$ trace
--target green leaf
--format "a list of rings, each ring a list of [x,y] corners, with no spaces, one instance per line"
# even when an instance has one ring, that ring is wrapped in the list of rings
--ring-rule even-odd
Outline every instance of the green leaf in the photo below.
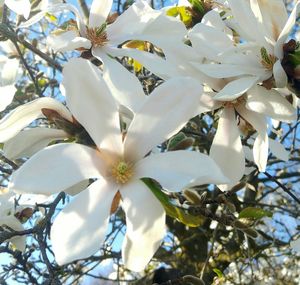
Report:
[[[222,278],[224,276],[222,272],[222,271],[217,268],[214,268],[213,271],[217,274],[218,278]]]
[[[186,25],[189,25],[191,23],[192,19],[192,18],[191,14],[187,12],[186,7],[182,6],[181,7],[177,7],[178,11],[178,12],[180,16],[181,21]]]
[[[197,227],[203,224],[205,218],[201,216],[194,216],[187,213],[182,209],[175,206],[170,202],[168,196],[164,193],[162,192],[160,188],[155,182],[148,178],[144,178],[140,180],[142,180],[152,192],[161,203],[165,210],[167,215],[178,220],[182,223],[190,227]]]
[[[198,11],[202,16],[203,14],[204,16],[205,12],[204,6],[201,0],[188,0],[191,4],[194,9]]]
[[[167,10],[166,14],[169,16],[175,17],[178,16],[179,13],[178,12],[177,6],[173,7]]]
[[[175,6],[177,7],[173,7],[167,10],[167,14],[168,16],[177,17],[178,15],[180,16],[180,20],[186,25],[188,25],[190,24],[192,20],[192,16],[191,15],[187,10],[185,6]]]
[[[272,217],[272,212],[264,210],[260,208],[250,207],[243,209],[239,214],[239,218],[247,218],[256,220],[260,219],[264,217]]]
[[[294,67],[296,67],[300,65],[300,50],[296,50],[294,53],[290,53],[288,57],[289,61],[293,64]]]

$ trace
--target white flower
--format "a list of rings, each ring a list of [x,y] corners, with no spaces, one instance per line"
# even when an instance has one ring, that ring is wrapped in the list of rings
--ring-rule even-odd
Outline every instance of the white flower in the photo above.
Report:
[[[0,227],[4,225],[5,225],[13,229],[13,230],[20,231],[24,230],[24,229],[20,221],[14,216],[15,212],[15,208],[13,200],[14,198],[14,194],[4,189],[0,189]],[[13,243],[18,250],[23,251],[25,250],[26,237],[24,236],[18,236],[11,238],[9,241]]]
[[[9,188],[15,191],[48,194],[57,193],[83,180],[91,178],[97,179],[89,187],[77,195],[59,214],[55,220],[52,228],[51,237],[57,262],[61,264],[89,256],[99,249],[100,244],[104,239],[107,228],[112,200],[119,190],[122,198],[122,207],[125,212],[127,229],[122,251],[125,267],[135,271],[141,271],[152,257],[165,235],[165,213],[163,207],[140,179],[146,177],[155,179],[165,188],[171,191],[179,191],[188,186],[210,183],[227,183],[226,179],[212,159],[198,152],[177,151],[146,156],[153,148],[173,135],[194,115],[199,98],[200,86],[193,79],[177,78],[169,81],[160,86],[152,93],[134,116],[125,134],[120,131],[119,113],[117,105],[102,78],[99,70],[88,61],[81,59],[72,60],[65,66],[63,83],[68,106],[75,117],[89,133],[97,147],[93,148],[74,143],[57,144],[46,148],[36,154],[14,173]],[[188,93],[189,99],[182,95]]]
[[[218,124],[218,128],[213,141],[210,151],[210,155],[218,164],[224,173],[231,181],[231,185],[221,186],[221,189],[224,190],[229,188],[237,183],[243,175],[245,171],[245,159],[239,130],[237,125],[239,120],[244,120],[252,126],[257,132],[253,147],[253,155],[254,161],[260,171],[265,171],[267,162],[269,145],[268,130],[268,124],[267,117],[286,122],[290,122],[296,120],[296,113],[294,108],[289,103],[280,93],[274,90],[268,90],[261,86],[254,86],[245,93],[240,95],[238,98],[227,96],[221,97],[219,93],[210,92],[202,96],[199,106],[199,112],[205,112],[215,110],[223,107]],[[284,150],[281,149],[272,142],[272,150],[276,152],[281,158],[286,158],[286,154],[283,154]],[[228,167],[228,161],[230,161],[230,167]]]
[[[282,88],[287,85],[287,76],[281,64],[282,59],[284,54],[283,50],[283,46],[294,26],[298,15],[299,14],[300,2],[297,1],[294,8],[289,17],[286,10],[284,1],[280,0],[268,0],[270,1],[256,0],[251,1],[243,0],[228,0],[233,17],[233,25],[242,38],[249,42],[253,42],[266,50],[266,55],[272,63],[268,65],[268,61],[261,57],[263,66],[271,71],[276,82],[277,87]]]
[[[161,12],[153,9],[144,1],[137,1],[131,6],[112,23],[107,20],[113,1],[111,0],[93,0],[91,7],[90,14],[88,23],[85,23],[85,19],[78,10],[74,6],[67,4],[54,5],[49,8],[49,12],[57,12],[65,9],[70,10],[75,14],[77,22],[77,28],[64,32],[59,32],[49,36],[47,40],[48,45],[57,51],[70,51],[75,49],[86,50],[91,49],[92,54],[104,63],[103,70],[103,75],[113,94],[119,103],[125,106],[133,111],[141,105],[144,99],[142,88],[137,78],[112,57],[123,56],[129,56],[137,60],[150,70],[163,78],[169,78],[169,73],[173,73],[170,68],[163,59],[153,54],[133,49],[119,48],[120,45],[130,40],[139,40],[148,41],[162,48],[181,41],[186,33],[186,29],[183,23],[171,17],[166,16]],[[131,86],[135,86],[134,90],[138,90],[138,93],[132,93]],[[37,21],[35,20],[27,24],[21,27],[27,26]],[[37,19],[41,16],[36,16]]]
[[[15,87],[16,80],[18,73],[19,64],[19,60],[15,59],[10,59],[5,56],[1,55],[0,56],[0,111],[3,111],[12,101],[14,97],[15,93],[17,89]]]
[[[241,44],[233,34],[232,30],[227,27],[217,11],[209,11],[203,18],[202,22],[194,26],[188,34],[193,46],[208,62],[199,61],[190,63],[199,70],[198,71],[216,79],[230,78],[230,81],[236,80],[235,86],[235,90],[226,89],[227,94],[228,92],[244,93],[253,86],[264,81],[274,77],[277,88],[287,86],[287,76],[281,64],[283,56],[283,45],[295,23],[300,6],[298,1],[289,18],[287,18],[287,14],[284,3],[280,0],[261,1],[255,0],[250,2],[245,0],[230,0],[229,4],[231,15],[227,15],[226,23],[237,32],[242,40]],[[205,82],[215,89],[209,82]]]

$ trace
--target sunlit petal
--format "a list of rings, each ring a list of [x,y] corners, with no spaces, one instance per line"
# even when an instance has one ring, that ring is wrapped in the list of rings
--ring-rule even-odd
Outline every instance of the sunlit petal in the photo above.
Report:
[[[15,86],[13,85],[7,85],[5,86],[0,86],[0,92],[1,96],[0,103],[0,112],[6,109],[6,108],[13,100],[15,93],[17,90]]]
[[[243,149],[235,115],[234,108],[224,108],[219,120],[218,125],[217,131],[214,138],[210,151],[210,157],[215,160],[226,177],[230,179],[232,186],[240,180],[244,174],[245,170],[245,161]]]
[[[128,108],[134,112],[139,109],[142,104],[145,100],[145,95],[141,84],[137,77],[129,71],[121,64],[117,60],[112,58],[100,49],[93,49],[93,55],[98,58],[104,63],[103,74],[103,78],[110,89],[111,93],[117,101],[120,104]],[[105,50],[110,54],[110,49]]]
[[[203,89],[200,83],[190,78],[178,77],[169,80],[155,89],[155,90],[147,99],[140,109],[135,115],[130,125],[124,141],[124,152],[128,160],[133,161],[137,161],[143,157],[157,145],[169,138],[176,133],[186,124],[188,120],[197,115],[197,109]],[[187,94],[188,98],[184,95]]]
[[[100,178],[86,189],[77,195],[58,215],[54,221],[51,231],[51,239],[55,256],[56,262],[60,265],[68,263],[77,259],[88,257],[100,249],[101,245],[104,240],[108,225],[111,203],[116,192],[116,186]]]
[[[67,51],[71,51],[75,49],[81,48],[85,48],[88,49],[92,46],[90,40],[86,39],[87,38],[80,37],[76,31],[69,31],[56,35],[54,34],[47,37],[47,43],[53,50],[62,52]]]
[[[277,60],[273,67],[273,73],[276,85],[279,88],[283,88],[287,86],[288,80],[287,75],[281,64],[280,60]]]
[[[215,100],[226,101],[231,101],[238,98],[246,92],[257,82],[259,78],[254,76],[247,76],[249,77],[244,77],[234,80],[229,83],[220,91],[217,94],[214,98]]]
[[[104,24],[107,18],[112,7],[113,0],[93,0],[90,11],[89,22],[89,27],[94,28],[101,27],[102,24]]]
[[[59,144],[48,147],[40,151],[34,155],[27,161],[16,171],[15,171],[9,184],[10,189],[19,193],[52,194],[62,191],[84,180],[91,178],[98,178],[105,174],[105,169],[106,165],[95,149],[83,145],[72,143],[67,143],[63,144]]]
[[[247,99],[246,106],[249,110],[272,117],[274,119],[282,121],[289,122],[296,120],[296,110],[278,91],[274,90],[268,90],[261,86],[255,86],[247,92]]]
[[[122,154],[122,148],[119,121],[119,115],[117,105],[102,77],[100,70],[89,61],[82,59],[71,59],[65,66],[63,72],[64,77],[62,83],[66,97],[67,104],[74,116],[87,131],[100,149],[111,153]]]
[[[122,256],[125,267],[133,271],[137,271],[138,272],[143,270],[151,259],[161,243],[166,232],[165,223],[165,212],[161,204],[143,182],[136,180],[138,181],[128,183],[123,187],[120,190],[122,197],[122,207],[125,212],[126,218],[126,233],[123,244],[122,251]]]
[[[180,191],[187,187],[198,185],[215,183],[213,184],[221,184],[231,182],[223,174],[219,167],[212,158],[207,155],[194,151],[174,151],[151,155],[141,160],[135,165],[136,177],[141,178],[151,178],[155,180],[168,190],[173,191]]]
[[[37,127],[37,128],[28,129],[21,132],[9,140],[4,144],[3,151],[5,156],[10,159],[15,159],[23,157],[29,157],[38,151],[44,148],[51,142],[56,140],[61,139],[67,138],[68,135],[63,131],[61,130],[49,128],[41,128]]]

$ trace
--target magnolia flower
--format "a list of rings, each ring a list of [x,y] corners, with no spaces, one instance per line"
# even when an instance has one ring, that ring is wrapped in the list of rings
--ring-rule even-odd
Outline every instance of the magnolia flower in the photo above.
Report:
[[[29,0],[0,0],[0,6],[1,8],[4,4],[8,6],[7,7],[13,11],[17,14],[22,15],[27,19],[28,18],[30,13],[31,5]]]
[[[224,23],[218,13],[212,11],[206,14],[200,24],[196,25],[190,33],[189,36],[194,46],[216,64],[197,64],[198,69],[209,76],[217,78],[228,78],[237,76],[235,86],[240,86],[239,92],[245,92],[257,83],[274,78],[276,87],[282,88],[287,85],[287,76],[281,64],[284,55],[283,46],[295,24],[296,19],[299,12],[300,2],[297,2],[289,18],[288,18],[285,6],[282,0],[276,1],[272,0],[268,1],[261,1],[232,0],[228,1],[231,14],[226,21],[239,35],[243,42],[238,44],[231,31]],[[228,88],[226,91],[230,92]]]
[[[218,93],[213,93],[203,96],[205,102],[202,102],[202,106],[207,106],[202,110],[214,110],[223,107],[218,124],[218,128],[213,141],[210,151],[210,155],[218,164],[226,176],[231,180],[231,184],[226,186],[220,186],[224,190],[229,188],[238,182],[243,175],[245,170],[245,159],[239,130],[237,124],[244,120],[246,124],[249,124],[258,132],[253,145],[253,155],[254,161],[260,171],[265,171],[267,162],[269,145],[268,130],[268,117],[285,122],[291,122],[296,120],[296,113],[292,105],[275,90],[268,90],[261,86],[254,86],[238,98],[222,97],[220,98]],[[272,142],[272,149],[282,157],[285,157],[282,150]],[[232,162],[228,168],[228,161]]]
[[[129,56],[137,60],[150,70],[154,69],[158,76],[164,78],[169,77],[170,69],[161,58],[149,53],[133,49],[118,48],[120,45],[130,40],[135,40],[148,41],[162,48],[174,42],[181,41],[184,37],[186,30],[184,24],[174,18],[165,16],[162,12],[154,10],[144,1],[138,1],[131,6],[111,24],[112,19],[109,16],[113,1],[111,0],[94,0],[92,3],[88,23],[86,23],[84,18],[78,10],[74,6],[65,4],[54,5],[49,8],[49,12],[56,12],[66,9],[71,10],[75,14],[77,22],[77,26],[71,28],[67,31],[58,31],[48,37],[47,44],[57,51],[70,51],[76,49],[82,51],[91,49],[91,54],[103,62],[103,77],[109,86],[118,102],[133,111],[140,106],[144,99],[142,88],[137,78],[113,58],[117,56]],[[138,92],[133,94],[130,86],[134,86]],[[21,27],[24,27],[33,23],[33,21],[28,24]],[[164,27],[163,31],[160,27]]]
[[[19,64],[19,60],[15,59],[8,59],[6,56],[0,55],[0,111],[3,111],[12,101],[14,97],[15,93],[17,89],[15,87],[16,80],[18,73]]]
[[[134,116],[125,134],[120,128],[120,120],[118,108],[98,69],[89,62],[82,59],[73,59],[65,66],[63,84],[68,106],[74,116],[88,132],[96,145],[94,148],[75,143],[57,144],[46,148],[33,156],[13,174],[9,187],[13,191],[46,194],[56,193],[83,180],[91,178],[96,179],[88,188],[81,192],[62,210],[54,221],[51,233],[51,238],[56,259],[60,265],[78,259],[88,257],[96,251],[104,240],[108,224],[111,205],[114,197],[119,191],[122,198],[122,207],[125,212],[127,228],[122,253],[125,266],[134,271],[141,271],[150,260],[160,244],[165,234],[165,213],[163,207],[140,179],[146,177],[155,179],[165,188],[171,191],[179,191],[188,186],[211,183],[227,183],[226,179],[212,159],[198,152],[178,151],[145,156],[158,144],[175,134],[193,115],[199,99],[201,88],[197,82],[188,78],[177,78],[169,81],[160,86],[152,93]],[[189,94],[188,100],[183,94]]]
[[[4,224],[5,225],[17,231],[22,231],[23,227],[21,223],[15,216],[15,212],[14,197],[13,193],[10,192],[3,189],[1,189],[0,194],[0,226],[1,228]],[[18,236],[11,238],[9,241],[13,243],[16,248],[21,251],[25,250],[26,237],[24,236]]]
[[[46,98],[40,98],[20,106],[16,108],[9,113],[2,119],[0,121],[0,142],[4,143],[3,151],[5,156],[10,159],[14,159],[27,156],[31,156],[32,154],[48,145],[51,141],[68,137],[68,135],[65,131],[52,128],[39,127],[22,130],[35,120],[41,118],[45,118],[43,110],[47,109],[59,115],[68,121],[73,122],[73,117],[66,107],[54,99],[44,97]]]

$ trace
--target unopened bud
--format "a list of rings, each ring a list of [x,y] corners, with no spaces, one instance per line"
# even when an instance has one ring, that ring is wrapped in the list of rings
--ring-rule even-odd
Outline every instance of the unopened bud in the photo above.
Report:
[[[16,213],[15,216],[21,223],[25,223],[28,219],[32,217],[33,213],[34,212],[32,208],[27,207],[27,208],[24,209],[19,212]]]

